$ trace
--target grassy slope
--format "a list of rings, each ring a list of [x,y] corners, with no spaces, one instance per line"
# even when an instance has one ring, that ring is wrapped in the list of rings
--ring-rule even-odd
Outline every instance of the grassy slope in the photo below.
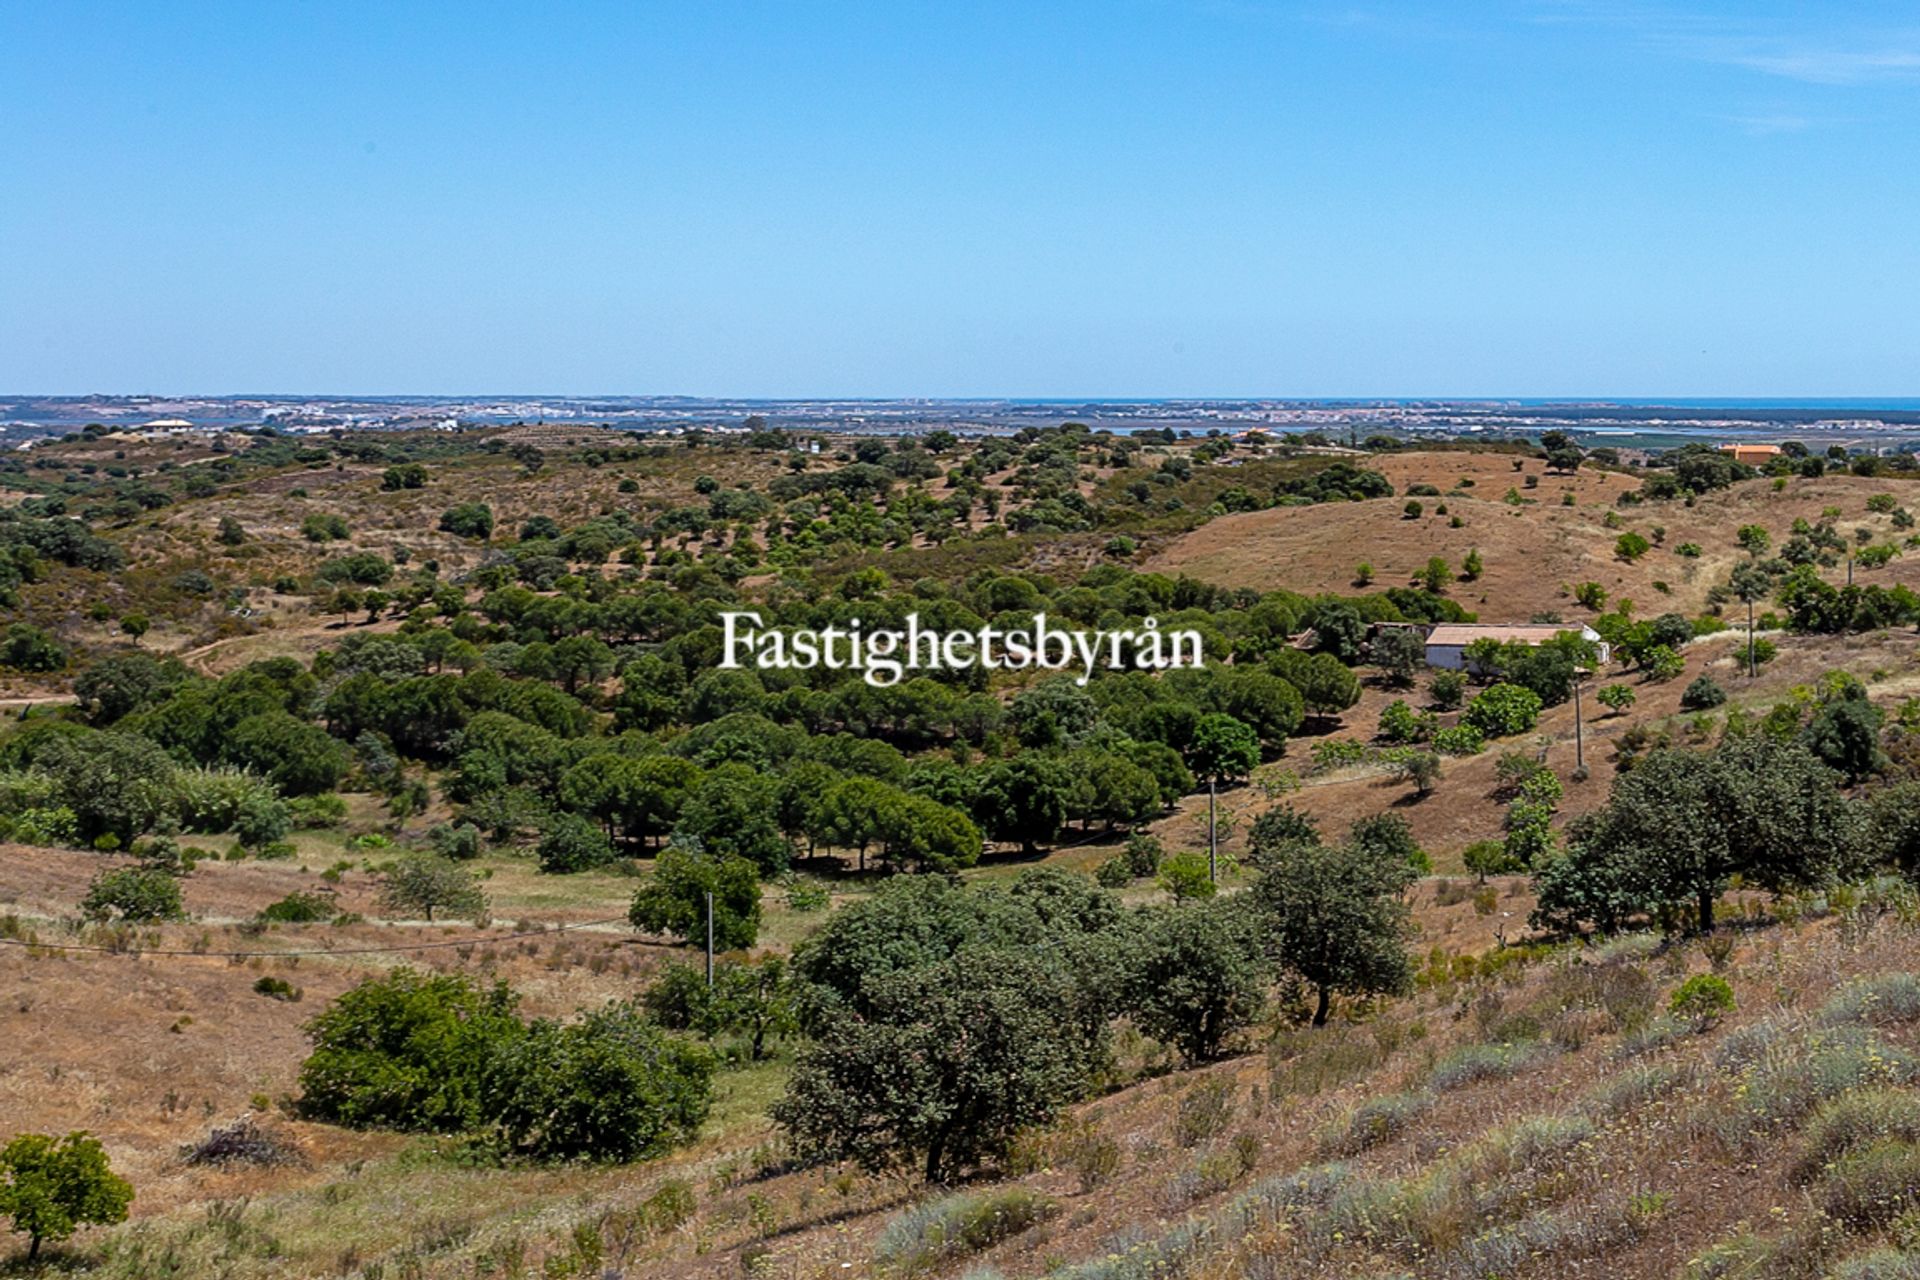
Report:
[[[0,1103],[15,1128],[93,1128],[142,1190],[133,1224],[84,1238],[88,1253],[112,1246],[108,1274],[381,1275],[592,1274],[586,1237],[602,1237],[604,1261],[631,1276],[741,1276],[747,1257],[768,1255],[753,1274],[802,1277],[875,1275],[873,1240],[910,1195],[900,1184],[824,1171],[753,1176],[778,1155],[763,1113],[784,1075],[779,1064],[722,1077],[714,1117],[700,1143],[657,1164],[617,1170],[481,1171],[433,1156],[433,1143],[276,1120],[308,1156],[303,1168],[223,1173],[185,1167],[176,1148],[253,1105],[289,1094],[304,1046],[298,1027],[323,1001],[392,959],[332,957],[253,961],[0,951]],[[1620,1031],[1557,1010],[1555,964],[1465,986],[1438,988],[1379,1017],[1197,1072],[1161,1076],[1146,1046],[1124,1045],[1131,1081],[1076,1115],[1120,1144],[1113,1180],[1083,1191],[1067,1138],[1036,1140],[1015,1183],[1059,1202],[1059,1213],[986,1257],[1014,1280],[1106,1253],[1115,1234],[1212,1214],[1252,1185],[1325,1158],[1315,1134],[1364,1097],[1422,1088],[1438,1059],[1522,1013],[1569,1046],[1513,1078],[1448,1090],[1403,1134],[1354,1161],[1373,1180],[1447,1169],[1450,1154],[1518,1117],[1575,1107],[1585,1091],[1619,1076]],[[1407,454],[1380,460],[1399,486],[1477,476],[1464,530],[1400,518],[1400,500],[1229,516],[1176,541],[1150,564],[1244,585],[1345,590],[1352,560],[1371,559],[1387,584],[1435,555],[1481,547],[1489,573],[1464,599],[1488,618],[1574,608],[1557,588],[1589,576],[1634,596],[1645,613],[1665,605],[1650,583],[1668,578],[1675,607],[1689,607],[1734,559],[1733,529],[1757,521],[1782,538],[1793,516],[1840,505],[1843,531],[1865,522],[1864,498],[1904,482],[1844,478],[1794,482],[1783,495],[1757,483],[1683,507],[1630,510],[1628,528],[1668,524],[1667,547],[1633,568],[1614,561],[1598,504],[1626,483],[1597,473],[1542,481],[1539,504],[1512,508],[1496,501],[1514,473],[1506,457]],[[1808,1199],[1783,1180],[1790,1137],[1751,1147],[1724,1134],[1738,1082],[1706,1067],[1660,1104],[1606,1117],[1575,1163],[1514,1175],[1531,1186],[1519,1209],[1570,1208],[1553,1255],[1497,1274],[1661,1276],[1747,1218],[1774,1235],[1808,1214]],[[589,469],[556,457],[538,479],[503,458],[438,467],[426,492],[380,494],[377,468],[287,472],[140,519],[123,532],[145,562],[176,568],[216,555],[210,532],[228,510],[254,530],[260,550],[234,568],[258,578],[314,558],[294,529],[308,507],[286,489],[335,485],[320,510],[345,505],[359,547],[386,551],[396,539],[454,566],[478,554],[431,529],[440,508],[479,496],[493,502],[503,529],[538,510],[575,520],[609,504],[685,500],[699,461]],[[617,875],[541,878],[523,858],[490,858],[493,930],[400,922],[278,930],[254,939],[236,923],[347,855],[336,834],[304,834],[295,863],[206,863],[186,887],[198,924],[161,930],[165,945],[280,949],[317,936],[338,947],[424,938],[477,942],[515,929],[620,916],[634,881]],[[1348,1227],[1333,1241],[1324,1215],[1220,1228],[1192,1275],[1452,1274],[1459,1242],[1487,1223],[1441,1205],[1420,1219],[1426,1254]],[[1780,659],[1749,689],[1733,674],[1724,639],[1692,646],[1685,680],[1643,687],[1631,716],[1588,721],[1590,782],[1569,786],[1563,817],[1604,799],[1612,738],[1628,724],[1674,718],[1684,681],[1706,669],[1757,706],[1834,665],[1855,671],[1888,701],[1915,691],[1917,658],[1907,636],[1784,640]],[[1912,967],[1912,934],[1888,921],[1863,945],[1846,945],[1832,925],[1761,929],[1744,938],[1730,968],[1742,1007],[1730,1026],[1664,1051],[1676,1064],[1703,1064],[1734,1026],[1816,1004],[1848,974]],[[668,952],[621,931],[601,929],[424,953],[413,961],[504,977],[526,993],[529,1013],[553,1014],[636,992]],[[1332,829],[1393,806],[1450,871],[1461,846],[1498,830],[1489,755],[1449,765],[1438,795],[1414,805],[1376,776],[1313,777],[1293,799]],[[1438,879],[1414,890],[1421,953],[1476,954],[1517,935],[1530,903],[1519,880],[1479,904]],[[101,857],[0,846],[0,904],[52,941]],[[222,642],[194,659],[210,670],[335,642],[337,630],[286,599],[271,631]],[[84,629],[80,604],[102,593],[139,605],[150,584],[65,573],[29,601]],[[1189,1147],[1176,1134],[1181,1099],[1220,1080],[1233,1087],[1226,1129]],[[689,1222],[662,1231],[635,1224],[633,1210],[670,1177],[692,1185],[699,1209]],[[1203,844],[1204,802],[1191,801],[1155,828],[1172,848]],[[1697,949],[1635,962],[1663,992],[1707,962]],[[1563,776],[1571,767],[1571,709],[1545,716],[1539,742]],[[769,893],[768,945],[788,947],[812,926]],[[1253,1162],[1204,1195],[1168,1190],[1204,1160],[1216,1181],[1250,1150]],[[1365,738],[1392,692],[1371,688],[1338,733]],[[155,629],[148,647],[204,646],[205,617]],[[1222,797],[1237,841],[1266,799],[1248,787]],[[1603,1195],[1620,1187],[1673,1197],[1622,1220]],[[297,1005],[254,994],[252,982],[270,972],[304,988]],[[1091,537],[1019,548],[1076,563],[1097,545]],[[1060,864],[1091,870],[1109,851],[1100,841],[1053,855]],[[345,876],[343,906],[371,906],[371,878],[361,869]],[[659,477],[658,494],[617,495],[623,475]],[[1920,571],[1901,559],[1868,580],[1911,581]],[[1669,548],[1692,539],[1708,552],[1683,562]],[[983,865],[978,876],[1011,874],[1018,860]],[[1306,743],[1276,768],[1304,769]],[[1580,507],[1553,506],[1570,482]]]

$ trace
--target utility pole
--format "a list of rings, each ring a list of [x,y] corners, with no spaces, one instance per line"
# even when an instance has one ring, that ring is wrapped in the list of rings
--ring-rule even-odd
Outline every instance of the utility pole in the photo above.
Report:
[[[705,894],[706,916],[706,943],[705,972],[707,987],[712,988],[714,980],[714,909],[712,892],[708,890]]]
[[[1749,674],[1750,680],[1757,675],[1757,666],[1754,648],[1754,602],[1750,595],[1747,601],[1748,624],[1747,631],[1748,646],[1747,651]]]
[[[1582,682],[1585,672],[1576,668],[1573,684],[1574,699],[1576,706],[1576,771],[1584,770],[1583,723],[1581,692]]]
[[[1209,837],[1209,883],[1216,883],[1217,853],[1216,793],[1216,780],[1209,776],[1209,802],[1208,815]]]

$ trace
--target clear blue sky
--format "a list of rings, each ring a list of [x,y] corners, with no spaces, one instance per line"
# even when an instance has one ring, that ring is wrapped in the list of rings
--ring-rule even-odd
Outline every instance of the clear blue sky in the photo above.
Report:
[[[723,395],[1917,395],[1920,385],[1920,16],[1911,4],[1741,2],[1328,4],[1225,0],[552,3],[0,3],[0,391],[677,393]]]

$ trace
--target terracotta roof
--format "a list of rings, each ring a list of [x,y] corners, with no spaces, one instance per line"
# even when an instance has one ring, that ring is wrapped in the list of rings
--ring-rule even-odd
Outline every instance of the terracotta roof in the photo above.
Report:
[[[1519,641],[1533,643],[1544,643],[1563,631],[1581,632],[1581,624],[1505,624],[1491,625],[1469,624],[1439,624],[1427,636],[1428,645],[1464,645],[1487,637],[1502,642]]]

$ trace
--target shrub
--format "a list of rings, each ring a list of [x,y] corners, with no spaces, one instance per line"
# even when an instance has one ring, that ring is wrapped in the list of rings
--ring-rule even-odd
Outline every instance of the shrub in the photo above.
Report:
[[[1887,1247],[1873,1249],[1845,1260],[1830,1273],[1829,1280],[1920,1280],[1920,1254]]]
[[[804,913],[811,913],[826,910],[831,904],[831,893],[825,885],[814,879],[795,877],[787,887],[786,902],[789,909]]]
[[[1858,1027],[1841,1027],[1790,1040],[1784,1037],[1766,1045],[1755,1062],[1742,1071],[1741,1114],[1734,1119],[1743,1137],[1750,1132],[1794,1123],[1830,1098],[1870,1085],[1909,1082],[1920,1072],[1920,1063],[1905,1051]]]
[[[587,870],[612,862],[614,855],[610,842],[600,826],[576,814],[562,813],[554,816],[544,825],[537,848],[540,869],[547,873],[564,874]]]
[[[302,996],[301,990],[286,980],[271,976],[262,976],[253,985],[253,992],[284,1002],[298,1002]]]
[[[1055,1162],[1075,1172],[1082,1193],[1104,1186],[1119,1171],[1124,1151],[1118,1140],[1087,1122],[1067,1128],[1056,1143]]]
[[[1691,976],[1675,990],[1669,1002],[1669,1014],[1695,1024],[1695,1028],[1704,1029],[1711,1026],[1735,1008],[1735,997],[1730,985],[1723,978],[1709,974]]]
[[[1696,711],[1710,709],[1723,705],[1727,699],[1725,691],[1709,676],[1703,674],[1691,682],[1682,693],[1680,704],[1683,709]]]
[[[1058,1211],[1052,1202],[1023,1187],[1009,1187],[953,1194],[919,1204],[894,1217],[883,1228],[874,1244],[874,1255],[882,1264],[910,1272],[933,1269],[972,1253],[980,1252],[1029,1229]]]
[[[1199,1082],[1180,1097],[1176,1109],[1173,1130],[1175,1141],[1182,1147],[1193,1147],[1224,1132],[1232,1122],[1236,1111],[1237,1086],[1233,1080],[1216,1078]]]
[[[539,1160],[630,1161],[660,1154],[695,1135],[709,1112],[713,1059],[705,1049],[673,1037],[646,1020],[632,1004],[612,1004],[569,1025],[540,1020],[500,1045],[487,1073],[484,1103],[487,1116],[512,1152]]]
[[[196,832],[224,832],[232,829],[240,812],[258,796],[263,802],[274,799],[273,789],[260,778],[241,771],[228,769],[183,769],[175,772],[169,780],[168,789],[171,812],[185,830]]]
[[[347,805],[342,797],[331,793],[294,797],[286,802],[289,818],[296,829],[322,829],[337,826],[346,819]]]
[[[1841,1157],[1827,1175],[1822,1207],[1829,1216],[1862,1231],[1889,1223],[1920,1203],[1920,1145],[1896,1139],[1881,1139]]]
[[[1469,703],[1461,721],[1471,725],[1489,738],[1507,737],[1530,731],[1536,723],[1543,704],[1540,696],[1530,689],[1515,684],[1497,683],[1484,690]]]
[[[1631,708],[1637,699],[1635,693],[1629,686],[1622,684],[1612,684],[1603,687],[1597,691],[1596,699],[1614,715],[1622,714]]]
[[[1485,736],[1479,728],[1469,724],[1460,724],[1436,730],[1432,736],[1431,744],[1436,752],[1447,755],[1470,756],[1477,754],[1485,748]]]
[[[306,1026],[314,1047],[300,1069],[301,1109],[307,1116],[352,1127],[457,1132],[481,1123],[483,1084],[496,1053],[524,1032],[513,1010],[518,1000],[503,982],[486,989],[459,975],[424,975],[402,966],[383,978],[369,979],[338,998]]]
[[[395,913],[417,912],[432,922],[436,911],[468,919],[477,919],[487,912],[487,900],[470,871],[446,859],[424,854],[402,859],[386,872],[383,880],[381,900],[384,908]]]
[[[1693,1029],[1689,1024],[1669,1015],[1663,1014],[1626,1029],[1615,1051],[1618,1058],[1627,1059],[1645,1056],[1667,1048],[1680,1040]]]
[[[241,845],[259,850],[281,840],[292,830],[292,816],[285,803],[271,794],[270,789],[251,792],[240,801],[233,818],[233,830]]]
[[[1463,672],[1449,669],[1440,669],[1435,671],[1429,682],[1429,695],[1434,708],[1443,711],[1455,710],[1462,704],[1466,686],[1466,677]]]
[[[336,912],[335,902],[331,896],[318,892],[296,891],[260,910],[257,918],[263,921],[289,923],[312,923],[332,919]]]
[[[180,919],[184,917],[179,882],[175,877],[162,871],[139,868],[122,868],[101,873],[93,879],[81,904],[82,913],[94,920],[118,919],[133,922]]]
[[[1209,874],[1207,855],[1197,852],[1183,852],[1163,858],[1157,873],[1157,880],[1161,888],[1178,901],[1209,898],[1217,893],[1217,886]]]
[[[1823,1024],[1860,1023],[1878,1025],[1910,1022],[1920,1018],[1920,975],[1909,973],[1894,973],[1856,980],[1837,993],[1822,1006],[1818,1016]]]
[[[1467,1045],[1448,1054],[1437,1062],[1428,1077],[1428,1088],[1443,1092],[1481,1081],[1511,1077],[1546,1057],[1550,1051],[1540,1043],[1528,1042],[1519,1044],[1493,1043]]]
[[[479,828],[470,823],[462,822],[454,824],[437,824],[429,830],[429,842],[435,855],[457,861],[468,861],[478,858],[484,850],[484,838]]]
[[[1631,1067],[1608,1076],[1588,1091],[1582,1098],[1581,1107],[1585,1113],[1602,1120],[1622,1117],[1638,1111],[1646,1105],[1685,1083],[1689,1076],[1682,1069],[1668,1063],[1650,1063]]]
[[[1844,1094],[1821,1105],[1810,1118],[1790,1174],[1796,1182],[1811,1182],[1846,1153],[1883,1139],[1894,1138],[1909,1142],[1920,1142],[1920,1098],[1906,1090],[1871,1087]]]
[[[494,527],[494,518],[490,506],[481,502],[469,502],[456,505],[442,513],[439,523],[440,530],[459,537],[484,540],[490,537]]]
[[[1433,1104],[1432,1095],[1424,1093],[1404,1093],[1373,1098],[1359,1104],[1338,1121],[1321,1131],[1318,1137],[1321,1149],[1331,1154],[1355,1155],[1392,1141],[1408,1130]]]

